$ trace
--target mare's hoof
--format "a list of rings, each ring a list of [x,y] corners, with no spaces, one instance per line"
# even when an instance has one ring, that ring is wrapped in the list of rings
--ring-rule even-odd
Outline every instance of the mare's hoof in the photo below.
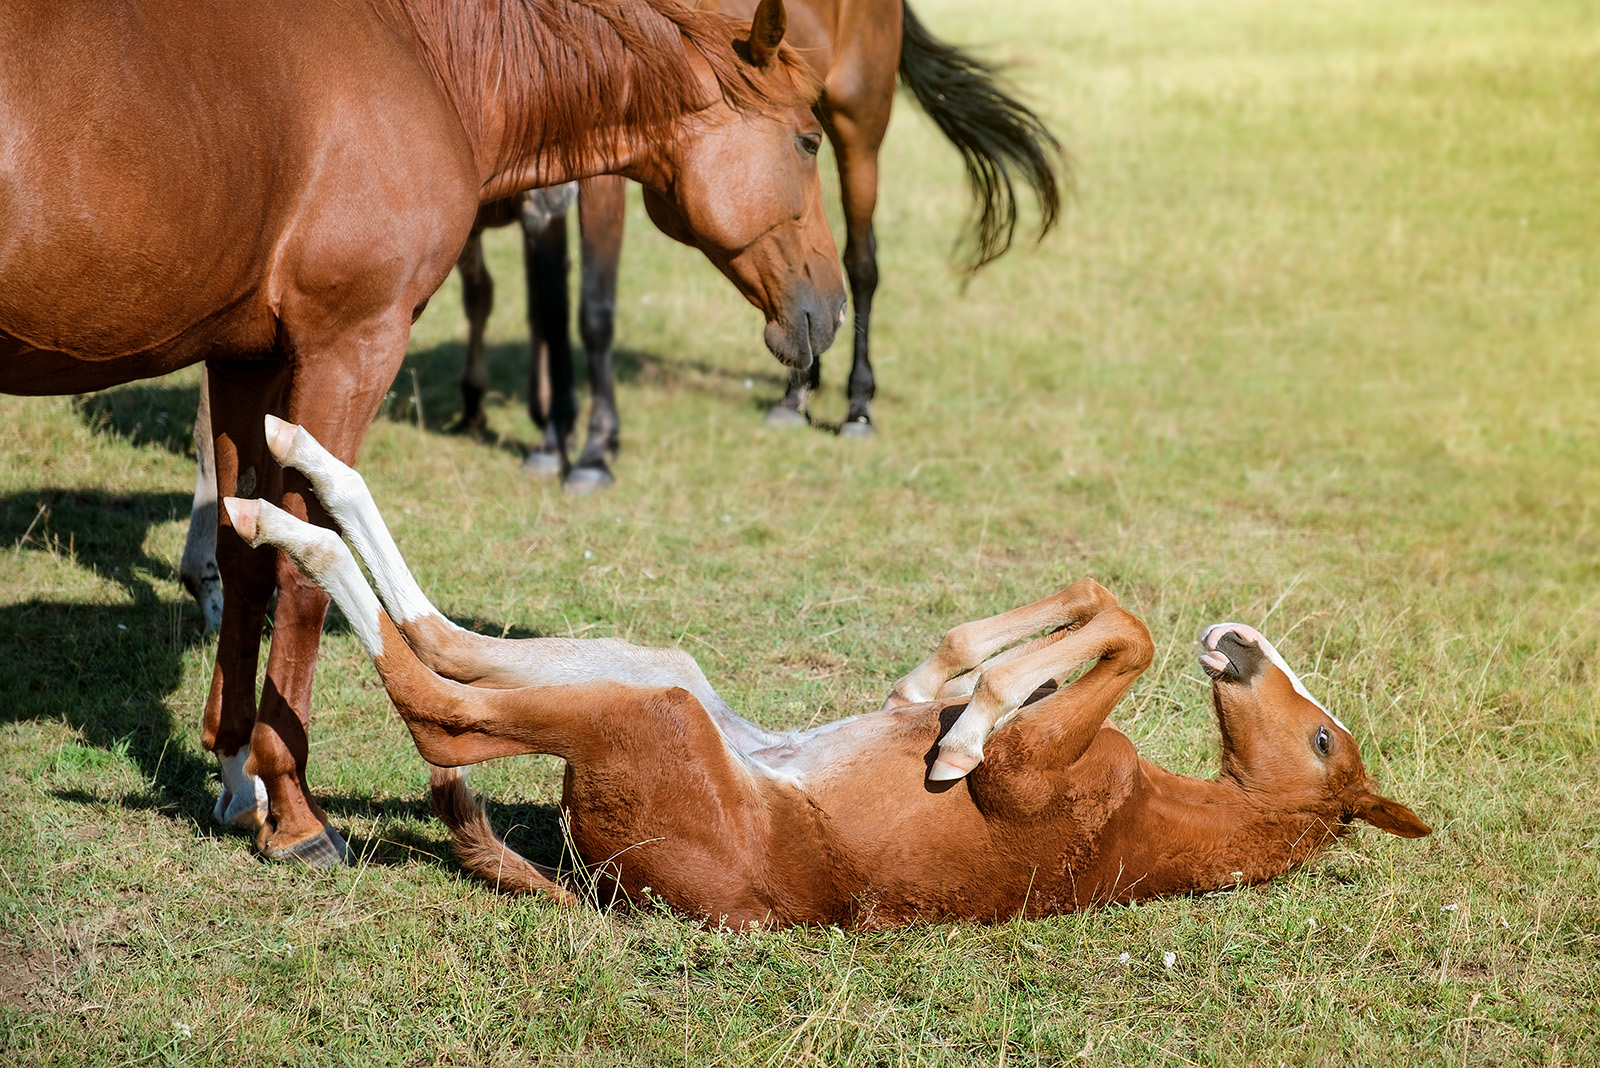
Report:
[[[779,427],[809,426],[809,421],[805,413],[780,404],[770,408],[765,416],[765,423],[770,426]]]
[[[270,847],[265,850],[266,859],[278,862],[296,861],[313,868],[325,869],[337,867],[350,863],[349,849],[341,835],[329,825],[319,834],[288,847]]]
[[[585,496],[610,488],[615,483],[615,478],[608,469],[602,466],[581,466],[575,468],[567,475],[564,484],[566,490],[576,495]]]
[[[524,474],[538,478],[559,479],[562,475],[563,459],[558,453],[536,450],[529,453],[522,466]]]
[[[205,636],[217,634],[220,630],[223,607],[223,594],[220,577],[213,566],[205,577],[196,579],[186,575],[181,581],[195,601],[202,615]]]
[[[481,412],[471,417],[463,415],[447,425],[445,429],[447,433],[463,435],[474,435],[487,430],[488,424],[486,415]]]
[[[863,415],[851,418],[840,426],[839,433],[840,437],[857,438],[870,438],[875,436],[876,430],[869,417]]]

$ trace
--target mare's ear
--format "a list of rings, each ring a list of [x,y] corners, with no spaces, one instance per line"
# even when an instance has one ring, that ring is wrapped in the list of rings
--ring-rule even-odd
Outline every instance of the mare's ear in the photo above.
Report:
[[[1367,791],[1356,803],[1353,809],[1353,816],[1366,821],[1379,829],[1403,838],[1416,838],[1431,834],[1431,828],[1405,806],[1397,802]]]
[[[786,14],[782,0],[760,0],[752,20],[751,35],[748,45],[752,64],[761,67],[767,67],[773,62],[786,30]]]

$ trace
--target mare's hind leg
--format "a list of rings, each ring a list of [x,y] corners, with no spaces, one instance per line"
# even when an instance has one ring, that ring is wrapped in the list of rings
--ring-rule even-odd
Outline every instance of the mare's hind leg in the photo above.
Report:
[[[221,628],[223,593],[216,555],[217,533],[217,492],[215,446],[213,438],[207,373],[203,370],[194,430],[197,463],[197,480],[185,545],[179,568],[180,581],[195,600],[202,614],[205,634],[214,634]]]
[[[606,174],[580,182],[578,207],[581,248],[581,293],[578,324],[588,364],[591,387],[590,414],[584,446],[565,483],[568,489],[581,494],[609,487],[615,480],[608,461],[619,449],[620,422],[615,403],[613,363],[617,281],[626,214],[626,179]]]
[[[469,325],[469,335],[464,369],[460,381],[462,396],[462,414],[452,429],[460,431],[479,430],[488,424],[482,405],[488,382],[485,349],[486,325],[492,311],[494,296],[494,284],[485,261],[482,244],[482,228],[474,227],[459,257],[456,265],[461,277],[463,302]]]

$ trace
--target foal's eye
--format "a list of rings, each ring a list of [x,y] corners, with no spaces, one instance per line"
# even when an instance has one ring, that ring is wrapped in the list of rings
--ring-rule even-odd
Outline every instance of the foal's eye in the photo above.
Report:
[[[822,139],[821,134],[801,134],[796,138],[803,151],[812,156],[816,156],[819,152]]]
[[[1319,727],[1315,741],[1315,746],[1320,755],[1326,757],[1329,753],[1331,739],[1329,734],[1325,727]]]

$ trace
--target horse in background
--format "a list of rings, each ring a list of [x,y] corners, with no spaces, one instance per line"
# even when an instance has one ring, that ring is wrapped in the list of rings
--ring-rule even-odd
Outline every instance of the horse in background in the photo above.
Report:
[[[679,649],[646,649],[615,639],[499,639],[460,629],[436,611],[410,573],[360,476],[330,455],[304,429],[267,417],[266,441],[278,461],[303,474],[372,574],[376,595],[340,536],[255,500],[226,500],[235,531],[253,545],[277,546],[332,595],[371,658],[421,755],[435,766],[431,794],[465,868],[500,888],[573,897],[556,875],[511,851],[493,830],[459,769],[502,756],[545,753],[567,760],[562,805],[572,843],[604,900],[661,901],[689,917],[728,926],[816,923],[871,926],[939,920],[994,922],[1268,881],[1315,856],[1360,820],[1402,837],[1427,836],[1431,829],[1406,806],[1375,793],[1351,731],[1312,696],[1268,640],[1249,626],[1224,622],[1203,633],[1200,653],[1222,737],[1221,771],[1210,781],[1174,774],[1142,759],[1107,717],[1154,657],[1149,632],[1105,588],[1086,578],[1047,600],[948,631],[932,656],[895,683],[881,710],[798,732],[771,732],[740,717],[717,695],[692,657]]]
[[[265,447],[262,417],[280,413],[313,429],[340,459],[351,463],[404,355],[411,325],[456,262],[481,203],[598,174],[621,173],[642,183],[654,214],[699,248],[764,315],[764,342],[782,363],[803,367],[830,343],[846,307],[843,280],[823,209],[815,155],[823,134],[812,110],[816,81],[783,40],[783,0],[763,0],[753,22],[688,8],[673,0],[364,0],[336,5],[267,0],[221,8],[205,0],[106,0],[98,4],[0,6],[0,95],[7,115],[0,132],[0,392],[81,393],[205,362],[218,493],[261,495],[300,517],[327,520],[300,474],[284,473]],[[328,598],[283,557],[222,534],[215,548],[226,595],[202,741],[222,765],[218,819],[251,831],[266,857],[334,865],[348,852],[306,786],[311,686]],[[265,612],[276,590],[274,632],[259,704],[255,684]]]
[[[854,306],[854,342],[848,387],[849,410],[838,431],[845,436],[871,435],[875,378],[870,359],[870,323],[878,275],[873,219],[877,197],[878,155],[890,117],[897,77],[963,157],[977,207],[971,270],[977,270],[1010,248],[1018,220],[1014,178],[1031,188],[1040,206],[1040,237],[1054,226],[1060,209],[1060,182],[1054,161],[1061,147],[1034,113],[999,88],[992,68],[932,36],[903,0],[789,0],[788,36],[822,82],[824,94],[816,107],[835,152],[846,231],[843,259]],[[610,357],[625,205],[620,187],[602,191],[587,185],[579,192],[582,306],[579,313],[593,396],[585,441],[575,461],[568,462],[567,445],[577,421],[565,300],[540,304],[537,321],[530,303],[530,327],[535,349],[548,338],[548,405],[534,415],[544,433],[525,466],[530,473],[564,477],[567,488],[584,494],[615,483],[609,460],[617,451],[619,430]],[[820,388],[820,359],[804,370],[792,370],[785,395],[768,413],[766,421],[777,426],[806,424],[808,391]],[[540,235],[537,254],[524,257],[531,270],[560,271],[564,290],[566,230],[551,228]],[[481,419],[479,373],[470,350],[463,382],[463,422]],[[701,0],[700,4],[743,16],[752,14],[751,0]],[[555,293],[553,275],[540,275],[541,301]]]

